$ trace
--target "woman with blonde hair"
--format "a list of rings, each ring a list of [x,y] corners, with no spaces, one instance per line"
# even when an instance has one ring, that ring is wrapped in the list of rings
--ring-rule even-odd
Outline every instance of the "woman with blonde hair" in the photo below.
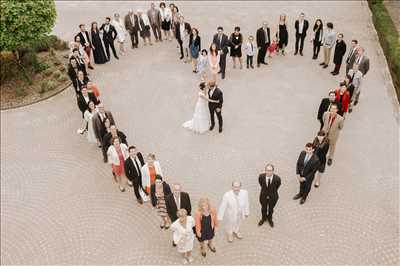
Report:
[[[177,245],[178,252],[182,254],[184,258],[182,263],[185,264],[193,262],[192,252],[193,248],[194,237],[193,228],[195,226],[195,222],[192,217],[187,215],[186,209],[178,209],[177,214],[178,218],[170,227],[173,233],[173,243]]]
[[[281,14],[279,18],[278,28],[277,31],[276,36],[278,40],[278,53],[281,52],[283,56],[284,55],[286,54],[284,52],[286,47],[288,43],[288,33],[286,23],[287,23],[286,18],[287,18],[285,14]]]
[[[114,20],[112,21],[112,25],[113,25],[117,33],[117,41],[119,45],[119,50],[121,55],[124,55],[126,51],[125,50],[124,43],[127,32],[125,28],[124,24],[118,13],[117,13],[115,14],[114,15]]]
[[[213,239],[215,235],[215,229],[218,225],[218,222],[216,212],[214,208],[212,208],[208,199],[209,198],[201,198],[198,204],[198,208],[195,213],[195,229],[197,238],[200,242],[201,254],[204,258],[206,256],[205,245],[205,241],[208,241],[207,245],[210,250],[215,253],[216,249],[213,243]]]
[[[145,190],[146,194],[149,195],[150,193],[150,189],[151,185],[155,183],[156,174],[157,175],[163,176],[163,175],[160,164],[156,159],[156,158],[155,154],[154,154],[149,153],[147,157],[147,162],[143,165],[141,169],[142,177],[142,185]]]

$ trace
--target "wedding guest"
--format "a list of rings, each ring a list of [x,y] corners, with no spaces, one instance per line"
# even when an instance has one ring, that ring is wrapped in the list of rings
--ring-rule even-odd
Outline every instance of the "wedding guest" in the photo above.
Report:
[[[333,61],[335,65],[335,67],[333,71],[330,73],[333,75],[338,75],[339,73],[343,58],[344,55],[346,51],[346,44],[343,39],[343,34],[341,33],[339,33],[337,37],[336,44],[334,52],[334,56]]]
[[[326,25],[327,27],[327,31],[324,32],[323,37],[323,46],[324,56],[324,60],[320,65],[324,67],[322,68],[327,68],[329,64],[330,60],[331,51],[336,41],[336,34],[333,30],[333,24],[330,22],[329,21]]]
[[[85,26],[84,24],[80,24],[79,26],[80,32],[76,35],[79,36],[80,42],[84,49],[84,50],[88,57],[88,68],[90,69],[94,69],[90,63],[90,59],[91,51],[93,46],[91,41],[89,37],[89,33],[86,31]]]
[[[285,49],[288,43],[288,34],[286,22],[286,18],[287,18],[285,14],[281,14],[283,15],[280,15],[279,20],[278,27],[276,35],[278,39],[278,52],[281,52],[282,55],[285,55]]]
[[[335,90],[336,97],[336,101],[340,104],[341,107],[338,112],[341,116],[345,117],[345,116],[348,111],[350,100],[350,93],[348,92],[346,84],[344,82],[340,82],[340,87]]]
[[[267,51],[268,53],[268,57],[270,58],[276,53],[278,53],[278,42],[276,37],[274,37],[271,43],[268,47]]]
[[[196,28],[192,28],[191,31],[191,33],[189,37],[189,47],[190,53],[192,60],[193,73],[197,73],[198,72],[197,67],[197,60],[199,57],[199,53],[201,49],[201,38],[200,38],[198,30]]]
[[[193,229],[195,225],[194,219],[190,215],[187,215],[187,211],[184,209],[180,209],[177,212],[177,216],[180,218],[171,224],[171,229],[173,233],[173,242],[177,247],[178,252],[182,254],[184,258],[182,263],[185,264],[190,263],[194,261],[192,254],[194,238],[194,234]]]
[[[355,61],[357,57],[358,44],[358,40],[352,40],[351,43],[351,48],[348,55],[346,59],[346,74],[348,74],[350,69],[352,69]]]
[[[79,91],[80,93],[80,89],[78,86],[78,72],[81,71],[82,71],[77,61],[74,57],[73,57],[69,59],[68,70],[68,75],[72,83],[76,93],[76,96],[78,96]]]
[[[100,36],[99,30],[96,22],[93,22],[91,25],[91,34],[94,63],[97,64],[103,64],[107,62],[109,60],[108,59],[105,54],[104,49]]]
[[[304,40],[306,36],[307,31],[309,26],[308,20],[305,20],[305,15],[304,13],[300,13],[299,19],[295,21],[296,36],[295,51],[294,55],[298,55],[297,54],[299,50],[302,57],[303,55],[302,51],[303,53]],[[300,43],[300,50],[299,49],[299,41]]]
[[[93,93],[88,93],[87,88],[85,87],[83,87],[81,93],[78,94],[77,101],[78,107],[82,113],[82,117],[84,117],[84,114],[85,112],[88,108],[89,102],[93,101],[96,105],[97,101],[97,100]],[[86,126],[85,127],[86,129]]]
[[[363,76],[364,77],[367,73],[369,70],[369,59],[366,55],[365,57],[365,51],[363,47],[359,47],[357,54],[357,58],[356,59],[355,64],[359,65],[358,69],[362,72]]]
[[[93,93],[93,94],[95,97],[97,101],[96,100],[96,104],[100,103],[100,92],[96,84],[95,85],[92,81],[88,81],[87,84],[86,83],[88,93]]]
[[[88,76],[88,74],[86,70],[87,58],[86,52],[84,52],[81,48],[81,51],[79,47],[82,44],[75,42],[71,51],[71,54],[69,58],[70,59],[74,58],[78,64],[80,70],[84,72],[85,76]],[[77,35],[76,39],[79,40],[79,38]]]
[[[149,19],[150,25],[152,29],[154,37],[156,42],[162,41],[161,30],[161,17],[159,9],[158,10],[155,6],[155,3],[152,2],[150,5],[150,9],[148,10],[147,15]]]
[[[206,72],[208,68],[208,53],[206,49],[202,49],[204,50],[201,50],[201,53],[198,60],[197,67],[197,71],[200,75],[202,83],[204,81],[205,81],[206,76]]]
[[[110,60],[110,47],[113,53],[113,54],[116,59],[119,59],[116,52],[114,45],[114,41],[117,37],[117,32],[114,26],[110,24],[111,20],[109,17],[106,17],[105,22],[100,28],[100,31],[103,31],[103,41],[105,48],[107,56],[107,59]]]
[[[119,45],[119,49],[120,55],[124,55],[126,51],[125,50],[124,44],[126,36],[126,30],[124,26],[124,24],[118,13],[115,13],[114,16],[114,20],[112,21],[112,25],[113,25],[117,33],[117,41]]]
[[[178,8],[172,3],[168,6],[170,7],[172,17],[171,22],[171,30],[174,37],[175,39],[176,37],[176,26],[179,22],[179,17],[182,15],[179,12]],[[179,49],[179,46],[178,47]]]
[[[177,211],[181,209],[185,209],[188,215],[191,215],[191,203],[189,194],[181,190],[181,185],[177,183],[174,183],[172,187],[172,194],[168,195],[166,198],[166,205],[168,214],[172,222],[176,221],[178,219],[177,212]]]
[[[359,66],[358,64],[354,64],[353,68],[349,70],[348,74],[350,77],[351,81],[351,85],[349,85],[353,87],[353,92],[351,95],[350,103],[348,112],[351,113],[354,106],[358,104],[360,93],[361,84],[363,76],[362,72],[359,70]]]
[[[180,50],[180,55],[181,53],[180,59],[182,60],[184,57],[183,47],[183,43],[185,35],[185,31],[188,32],[192,31],[191,30],[191,27],[189,23],[185,22],[184,18],[185,17],[181,16],[179,18],[179,24],[178,22],[175,26],[175,36],[179,44]]]
[[[162,29],[166,40],[172,41],[171,34],[171,28],[172,16],[172,12],[170,8],[165,6],[167,5],[163,2],[161,2],[159,6],[160,6],[161,25],[161,29]]]
[[[240,32],[240,27],[236,26],[234,29],[234,32],[231,34],[230,39],[231,46],[230,53],[231,56],[233,61],[233,68],[236,68],[237,61],[238,61],[240,65],[240,69],[242,69],[243,68],[242,63],[242,51],[241,49],[243,41],[243,37],[241,33]]]
[[[139,25],[139,30],[140,36],[142,37],[145,47],[147,44],[152,45],[153,45],[151,40],[150,31],[150,22],[148,17],[140,8],[137,12],[139,21],[138,27]]]
[[[314,187],[318,188],[320,184],[320,181],[321,177],[325,170],[326,162],[326,157],[329,147],[329,140],[326,134],[322,129],[321,131],[319,131],[313,142],[313,147],[315,155],[317,155],[318,158],[320,163],[316,175],[316,180],[314,184]]]
[[[190,39],[190,35],[191,31],[189,31],[186,29],[184,29],[183,36],[181,37],[182,39],[182,46],[184,53],[184,63],[190,62],[191,58],[190,49],[189,51]]]
[[[106,155],[109,148],[113,143],[114,138],[118,138],[120,143],[122,143],[128,146],[127,138],[125,134],[122,131],[118,130],[114,124],[111,124],[108,132],[104,134],[102,141],[102,146],[103,156],[104,154]]]
[[[261,211],[262,217],[257,226],[262,226],[266,220],[269,224],[272,228],[274,225],[272,218],[273,212],[279,198],[278,190],[281,184],[281,179],[278,175],[274,174],[274,166],[271,164],[267,164],[265,168],[265,173],[259,174],[259,182],[261,189],[259,199],[261,206]]]
[[[224,221],[227,235],[227,238],[229,243],[233,242],[233,238],[234,236],[239,239],[242,239],[243,237],[240,232],[240,226],[241,222],[249,216],[249,203],[248,194],[247,190],[241,189],[241,182],[235,180],[232,184],[232,188],[227,192],[224,195],[218,211],[218,221]]]
[[[108,161],[112,166],[112,170],[114,175],[115,180],[118,184],[121,192],[124,192],[126,188],[125,187],[126,182],[124,174],[124,164],[125,160],[129,157],[128,148],[124,143],[120,143],[119,139],[115,138],[114,140],[113,138],[113,145],[110,146],[107,151]]]
[[[169,219],[166,207],[165,198],[167,196],[171,194],[170,186],[164,181],[163,182],[162,176],[157,174],[155,177],[155,182],[151,185],[150,192],[152,206],[156,208],[159,216],[160,216],[161,220],[160,227],[162,229],[167,229],[169,228],[171,223]]]
[[[105,111],[104,105],[101,103],[96,107],[98,108],[98,112],[93,116],[93,130],[94,130],[98,145],[101,147],[101,144],[104,136],[107,132],[104,123],[106,119],[110,119],[110,124],[114,125],[115,123],[114,119],[110,111]],[[107,162],[107,158],[105,156],[104,160],[105,164]]]
[[[320,122],[320,130],[322,130],[323,126],[323,115],[325,112],[330,110],[331,105],[335,103],[338,106],[340,106],[338,102],[336,100],[336,93],[333,89],[332,91],[329,91],[329,93],[328,98],[323,98],[321,101],[318,111],[317,118]]]
[[[215,119],[214,117],[216,113],[218,121],[219,129],[219,133],[222,133],[223,127],[222,109],[223,103],[223,93],[217,86],[215,82],[209,82],[208,85],[209,85],[209,89],[208,94],[210,102],[208,103],[210,114],[211,125],[209,129],[212,131],[215,125]]]
[[[264,64],[266,65],[268,64],[265,60],[266,53],[271,41],[270,34],[270,30],[268,26],[268,22],[264,21],[262,27],[257,30],[256,35],[256,40],[258,49],[257,62],[257,67],[260,67],[260,64]]]
[[[211,207],[210,203],[208,198],[201,198],[198,204],[198,208],[195,213],[195,226],[196,236],[200,243],[201,256],[206,257],[205,242],[207,240],[207,244],[210,251],[215,253],[216,249],[213,243],[213,239],[215,235],[215,230],[218,225],[217,217],[215,209]]]
[[[133,186],[134,190],[134,193],[139,204],[143,204],[143,200],[139,190],[143,189],[142,184],[142,178],[141,169],[145,163],[142,154],[137,150],[135,146],[130,146],[128,149],[129,154],[129,158],[126,159],[124,165],[125,172],[126,176],[128,179],[128,185]]]
[[[86,76],[85,76],[83,71],[78,71],[78,73],[76,83],[77,85],[76,92],[78,96],[82,91],[85,86],[86,88],[88,81],[89,83],[89,78]]]
[[[141,169],[142,179],[142,185],[148,195],[150,194],[150,189],[151,185],[155,183],[155,179],[156,175],[158,175],[163,176],[163,175],[160,164],[156,159],[156,156],[153,154],[148,154],[147,158],[147,162],[143,165]]]
[[[90,61],[88,56],[85,50],[85,46],[82,45],[80,41],[80,36],[78,35],[76,35],[74,40],[75,40],[73,52],[75,57],[79,58],[80,63],[83,64],[90,69],[93,69],[93,67],[89,67]],[[78,52],[77,54],[75,49],[77,49],[79,53]]]
[[[223,80],[225,77],[226,61],[226,57],[229,51],[228,47],[230,46],[230,42],[227,35],[225,33],[224,35],[223,27],[219,26],[217,29],[217,33],[213,36],[213,43],[215,43],[217,49],[220,56],[220,60],[219,61],[221,77]]]
[[[212,43],[210,47],[210,52],[208,56],[209,76],[210,83],[211,82],[216,82],[217,80],[217,74],[219,73],[220,69],[220,63],[219,65],[220,59],[220,55],[217,49],[217,47],[215,43]]]
[[[87,139],[89,143],[96,143],[96,138],[93,129],[93,122],[92,118],[93,116],[96,112],[96,106],[93,101],[89,101],[87,110],[85,111],[84,116],[84,123],[82,127],[81,126],[81,131],[85,131],[87,126]]]
[[[254,38],[251,34],[248,38],[248,40],[245,46],[246,60],[246,62],[247,68],[251,67],[252,69],[254,68],[253,63],[253,58],[256,53],[257,49],[255,44],[254,42]]]
[[[129,10],[128,14],[126,15],[124,20],[125,28],[128,30],[132,44],[131,49],[138,48],[139,41],[138,37],[139,25],[139,21],[138,16],[132,11],[134,10]]]
[[[300,188],[299,193],[294,196],[293,200],[301,199],[299,204],[304,204],[310,191],[316,172],[319,168],[320,163],[318,157],[314,154],[313,143],[307,143],[304,150],[300,154],[298,158],[296,168],[296,172],[297,178],[300,184]]]
[[[329,140],[329,147],[327,164],[328,166],[332,165],[337,140],[339,136],[340,132],[343,127],[344,123],[344,121],[343,117],[338,114],[338,105],[336,104],[332,104],[329,111],[325,112],[323,116],[324,128],[323,126],[324,133],[325,131],[327,135]]]
[[[313,40],[312,38],[313,46],[313,55],[312,59],[317,59],[320,51],[320,47],[322,46],[323,40],[323,24],[321,19],[317,19],[314,25],[313,30]]]

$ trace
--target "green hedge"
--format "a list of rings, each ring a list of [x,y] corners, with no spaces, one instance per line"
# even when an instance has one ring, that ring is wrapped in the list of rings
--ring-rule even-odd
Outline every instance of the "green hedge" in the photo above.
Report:
[[[399,34],[382,0],[368,0],[369,6],[372,12],[372,18],[379,37],[380,42],[386,57],[396,91],[399,102],[400,100],[400,43]]]

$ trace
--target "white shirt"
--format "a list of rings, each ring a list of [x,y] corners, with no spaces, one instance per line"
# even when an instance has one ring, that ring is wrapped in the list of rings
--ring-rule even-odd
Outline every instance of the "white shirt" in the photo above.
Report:
[[[87,104],[89,102],[90,100],[89,96],[83,96]]]
[[[179,192],[179,196],[177,197],[174,195],[175,202],[178,210],[180,209],[181,203],[180,205],[181,201],[181,197]]]
[[[107,33],[109,30],[109,24],[106,24],[104,28]]]
[[[88,39],[87,38],[86,33],[83,31],[81,31],[82,34],[85,41],[85,43],[89,43]]]
[[[298,28],[299,34],[302,34],[304,25],[304,19],[303,21],[299,21],[299,30]]]
[[[357,63],[355,64],[360,64],[362,60],[363,56],[361,54],[361,57],[360,55],[356,61]]]
[[[170,21],[171,19],[172,14],[170,9],[168,8],[164,8],[164,10],[162,9],[160,9],[161,19],[166,21]]]
[[[266,176],[266,184],[268,187],[268,181],[269,181],[271,185],[272,181],[273,175],[269,176],[271,177]]]
[[[212,96],[214,92],[216,87],[215,87],[209,91],[209,96],[211,97]]]
[[[185,33],[185,24],[184,23],[182,24],[181,22],[180,27],[180,35],[181,39],[183,39],[185,34],[184,31]]]

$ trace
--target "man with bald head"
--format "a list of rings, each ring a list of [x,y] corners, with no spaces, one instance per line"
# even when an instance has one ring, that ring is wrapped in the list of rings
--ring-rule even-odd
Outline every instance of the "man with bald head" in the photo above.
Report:
[[[262,217],[258,224],[260,226],[267,220],[271,227],[275,226],[274,225],[272,218],[273,211],[276,204],[279,198],[278,190],[281,184],[281,178],[277,175],[274,174],[274,166],[271,164],[267,164],[265,168],[265,173],[259,174],[259,183],[261,187],[260,197],[259,199],[261,206]]]
[[[257,30],[256,35],[256,40],[258,49],[257,62],[257,67],[260,67],[260,64],[264,64],[267,65],[266,61],[265,63],[265,58],[267,50],[271,42],[270,33],[270,29],[268,26],[268,22],[264,21],[262,27]]]
[[[237,181],[233,181],[231,190],[230,190],[224,194],[222,201],[219,208],[217,217],[219,221],[224,221],[227,235],[228,242],[232,244],[235,235],[239,239],[243,238],[239,231],[241,222],[249,216],[249,203],[248,194],[247,190],[241,189],[241,182]]]
[[[165,200],[166,204],[167,212],[172,222],[173,222],[178,219],[177,214],[177,210],[184,208],[187,212],[187,215],[190,216],[191,214],[191,204],[189,194],[181,190],[181,185],[177,183],[174,183],[172,187],[172,194],[168,195]]]
[[[94,130],[98,145],[101,147],[101,144],[104,136],[107,132],[106,130],[105,123],[104,125],[106,119],[109,119],[111,125],[114,125],[115,123],[114,119],[110,111],[106,111],[103,104],[101,102],[97,107],[98,111],[94,115],[92,119],[93,121],[93,130]],[[106,163],[106,158],[105,161]]]

